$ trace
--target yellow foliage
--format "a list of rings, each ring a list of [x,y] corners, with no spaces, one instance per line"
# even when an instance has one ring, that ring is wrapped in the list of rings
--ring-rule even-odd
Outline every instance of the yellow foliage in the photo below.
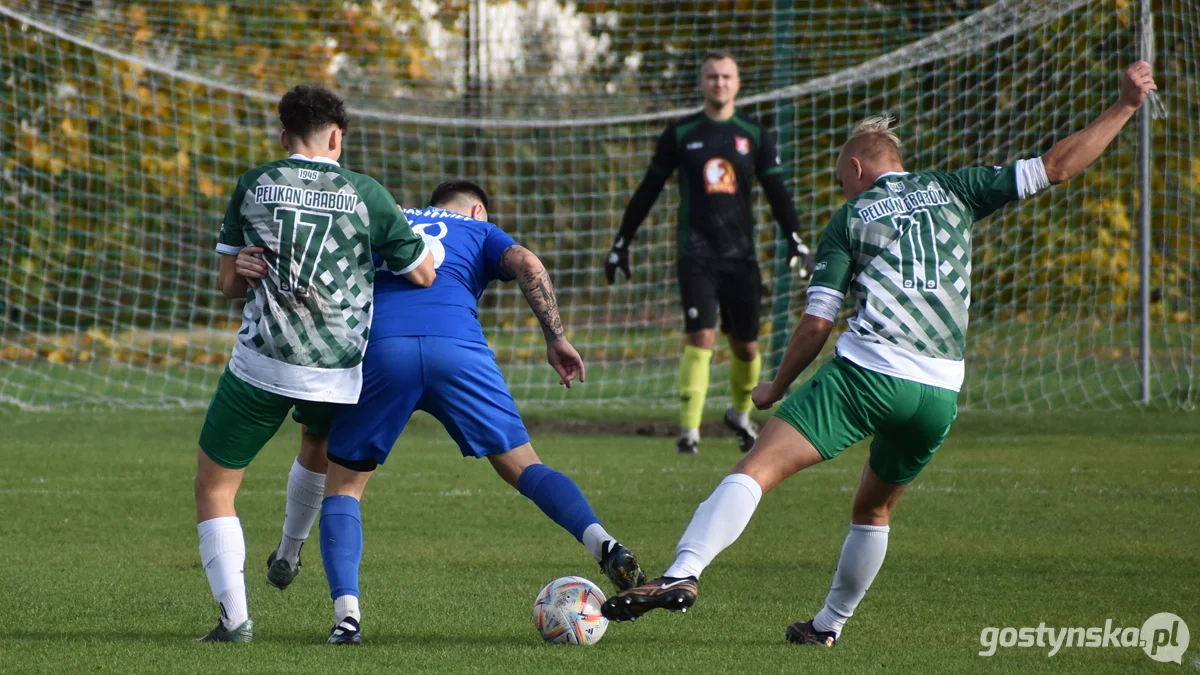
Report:
[[[193,356],[189,361],[195,365],[221,365],[226,360],[226,355],[221,353],[211,352],[203,352]]]
[[[66,349],[57,349],[51,352],[46,356],[48,362],[59,364],[64,364],[70,362],[73,356],[72,352]]]
[[[88,330],[86,334],[94,344],[99,344],[111,348],[114,343],[113,339],[103,330],[93,327]]]
[[[417,46],[410,45],[405,48],[405,55],[408,61],[407,68],[407,75],[414,80],[423,80],[428,78],[429,74],[422,63],[422,57],[421,52]]]
[[[219,196],[224,192],[224,188],[220,184],[212,180],[209,176],[201,174],[198,179],[198,191],[202,194],[209,197]]]
[[[1089,200],[1085,201],[1085,207],[1096,219],[1095,226],[1099,228],[1107,227],[1114,231],[1128,233],[1132,231],[1132,224],[1128,213],[1128,209],[1120,199],[1107,198],[1109,199]]]
[[[80,131],[75,126],[75,124],[71,118],[67,117],[62,120],[60,127],[64,135],[68,138],[75,138],[80,136]]]

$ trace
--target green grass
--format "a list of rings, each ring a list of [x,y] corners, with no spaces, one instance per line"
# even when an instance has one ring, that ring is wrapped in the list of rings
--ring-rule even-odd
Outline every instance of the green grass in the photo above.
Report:
[[[579,574],[607,585],[584,549],[494,476],[485,462],[461,459],[448,437],[426,418],[417,422],[373,481],[363,504],[366,546],[361,576],[367,646],[354,650],[321,646],[333,619],[316,543],[306,549],[304,572],[285,594],[272,590],[263,581],[264,561],[279,536],[287,471],[298,437],[290,422],[249,469],[238,504],[248,543],[247,578],[257,637],[251,646],[197,645],[189,641],[209,629],[217,614],[198,560],[191,485],[200,412],[3,415],[4,470],[0,475],[0,573],[5,591],[0,607],[0,673],[109,673],[638,672],[1078,672],[1195,672],[1196,639],[1181,668],[1153,662],[1138,649],[1066,649],[1049,659],[1044,649],[1003,649],[990,658],[978,657],[980,631],[987,626],[1139,625],[1154,612],[1173,611],[1200,632],[1196,569],[1200,569],[1200,429],[1194,415],[1135,413],[1041,417],[964,415],[935,461],[908,491],[895,515],[887,563],[835,650],[799,649],[783,644],[783,627],[819,609],[837,559],[865,447],[797,476],[766,497],[745,535],[706,572],[696,608],[686,615],[652,614],[635,624],[614,624],[594,649],[545,647],[533,629],[529,611],[538,588],[557,576]],[[696,458],[675,456],[670,439],[534,434],[542,458],[576,479],[610,530],[636,550],[650,574],[661,572],[693,510],[737,458],[729,438],[710,438]]]

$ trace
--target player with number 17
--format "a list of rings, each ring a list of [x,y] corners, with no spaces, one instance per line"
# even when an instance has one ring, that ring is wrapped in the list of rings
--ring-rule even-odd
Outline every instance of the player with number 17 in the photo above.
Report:
[[[199,640],[206,642],[250,642],[253,634],[244,581],[245,542],[233,503],[246,468],[294,407],[308,425],[328,420],[337,404],[357,403],[362,385],[362,360],[368,338],[376,266],[371,253],[379,253],[388,269],[425,288],[435,280],[434,261],[421,237],[414,233],[392,196],[375,179],[343,169],[338,162],[349,120],[341,100],[324,88],[299,86],[285,94],[277,105],[283,129],[280,142],[291,156],[252,169],[240,177],[225,216],[218,241],[220,288],[227,298],[246,298],[242,324],[228,365],[219,381],[200,433],[195,491],[201,561],[222,615],[216,627]],[[268,271],[264,277],[252,281],[239,270],[238,253],[260,253]]]

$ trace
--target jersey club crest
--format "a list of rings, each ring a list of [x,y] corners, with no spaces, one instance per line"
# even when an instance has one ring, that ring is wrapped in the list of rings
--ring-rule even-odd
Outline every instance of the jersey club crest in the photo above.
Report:
[[[710,194],[716,193],[733,194],[737,192],[736,174],[733,165],[724,158],[717,157],[709,160],[706,164],[703,172],[705,184],[705,193]]]
[[[735,136],[735,148],[739,154],[746,155],[750,153],[750,142],[749,138],[741,136]]]

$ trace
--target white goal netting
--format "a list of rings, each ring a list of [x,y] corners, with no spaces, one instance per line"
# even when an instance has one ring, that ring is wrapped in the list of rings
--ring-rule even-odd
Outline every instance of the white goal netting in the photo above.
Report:
[[[1120,69],[1140,54],[1138,3],[1058,0],[940,3],[911,0],[884,6],[837,1],[724,3],[504,2],[295,2],[284,5],[168,1],[16,0],[0,5],[0,399],[22,408],[204,406],[232,346],[241,308],[216,292],[214,240],[232,186],[242,171],[278,156],[274,103],[286,88],[300,82],[328,84],[345,96],[354,117],[344,162],[386,184],[403,206],[419,206],[438,182],[454,176],[478,180],[493,196],[493,219],[548,263],[572,339],[590,365],[587,385],[566,392],[545,365],[541,334],[514,286],[490,290],[480,307],[483,325],[519,403],[673,405],[682,326],[675,276],[676,191],[673,179],[640,231],[633,249],[634,280],[609,287],[600,268],[625,206],[644,173],[656,138],[669,121],[696,108],[695,73],[700,55],[709,48],[731,48],[743,68],[741,107],[776,131],[790,187],[811,243],[842,200],[833,180],[833,159],[853,120],[881,111],[899,117],[909,167],[955,168],[1037,155],[1115,101]],[[1029,410],[1118,407],[1136,403],[1140,384],[1137,129],[1133,123],[1085,175],[977,226],[968,374],[960,403],[974,409]],[[1155,1],[1152,52],[1165,113],[1152,121],[1150,390],[1156,406],[1192,407],[1200,384],[1200,127],[1200,1]],[[803,305],[802,287],[776,266],[776,226],[760,197],[763,339],[769,362],[780,353]],[[715,406],[727,391],[720,346],[710,391]]]

